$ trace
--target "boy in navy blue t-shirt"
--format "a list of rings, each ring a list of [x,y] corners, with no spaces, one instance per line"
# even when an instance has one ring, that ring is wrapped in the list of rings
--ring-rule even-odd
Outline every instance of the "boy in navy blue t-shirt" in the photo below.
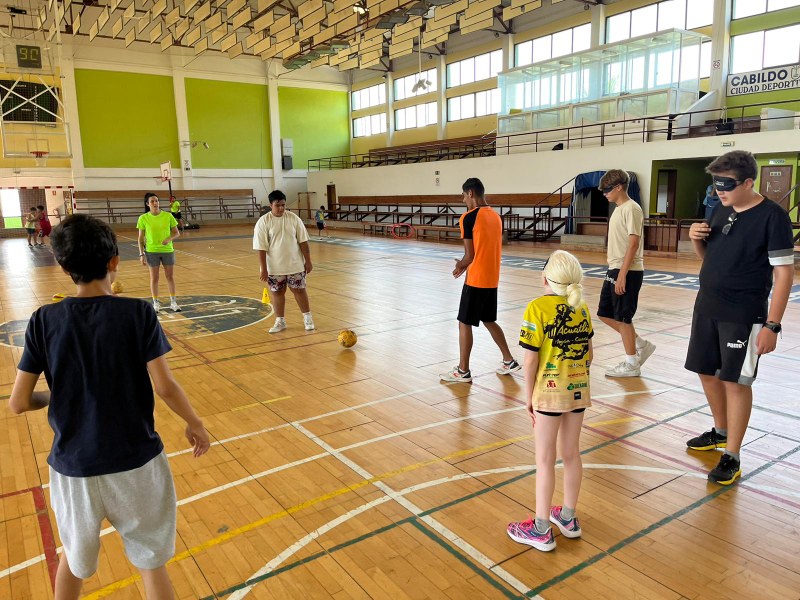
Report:
[[[140,570],[148,597],[169,598],[174,596],[165,565],[174,555],[176,528],[176,499],[174,485],[162,442],[155,430],[153,385],[168,407],[187,423],[185,434],[197,458],[210,448],[208,433],[169,369],[165,356],[171,349],[151,305],[140,299],[115,297],[111,289],[119,262],[116,237],[108,225],[88,215],[72,215],[52,231],[51,246],[58,263],[77,285],[76,296],[42,307],[32,314],[26,333],[25,347],[9,403],[10,409],[17,414],[48,407],[48,420],[55,434],[49,457],[51,501],[64,548],[56,576],[55,598],[78,598],[83,581],[97,570],[102,519],[107,518],[123,538],[127,557]],[[42,372],[51,392],[33,391]]]

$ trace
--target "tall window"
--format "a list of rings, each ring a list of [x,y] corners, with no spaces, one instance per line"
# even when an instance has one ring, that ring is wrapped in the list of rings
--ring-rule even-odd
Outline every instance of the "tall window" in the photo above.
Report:
[[[22,227],[21,211],[19,189],[0,189],[0,205],[2,212],[5,229],[18,228]]]
[[[386,85],[383,83],[357,91],[352,92],[352,109],[353,111],[379,105],[386,103]]]
[[[591,23],[583,25],[524,42],[515,45],[515,56],[514,65],[518,67],[585,50],[590,49]]]
[[[417,73],[395,80],[394,85],[394,100],[401,100],[433,92],[437,90],[437,73],[436,69],[430,69],[421,73]],[[419,88],[415,91],[412,90],[419,80],[431,81],[431,85],[424,88],[426,89]]]
[[[438,123],[437,114],[437,102],[430,102],[432,103],[421,104],[401,109],[395,110],[395,130],[402,130],[423,127]]]
[[[353,119],[353,138],[363,137],[385,133],[387,129],[386,122],[386,113],[382,113]]]
[[[500,89],[493,89],[456,97],[448,99],[448,121],[456,121],[471,118],[497,114],[500,110]]]
[[[694,29],[712,24],[714,0],[665,0],[660,2],[615,15],[606,19],[606,43],[612,43],[671,28]]]
[[[758,70],[771,67],[800,62],[800,23],[787,27],[753,32],[732,37],[731,68],[731,74]]]
[[[450,88],[475,82],[495,77],[502,69],[502,50],[497,50],[492,52],[473,57],[447,65],[447,87]]]
[[[800,0],[734,0],[733,13],[733,19],[737,19],[779,10],[791,7],[800,6]]]

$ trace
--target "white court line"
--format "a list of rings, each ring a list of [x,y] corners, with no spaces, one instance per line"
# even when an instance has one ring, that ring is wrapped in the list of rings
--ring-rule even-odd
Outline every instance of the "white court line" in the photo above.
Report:
[[[186,251],[174,249],[174,252],[184,254],[204,261],[241,269],[244,270],[245,268],[240,266],[209,258],[203,256],[192,253]],[[127,236],[118,235],[117,237],[135,242],[138,244],[138,240]]]
[[[461,538],[454,532],[429,515],[420,517],[420,520],[484,567],[499,577],[513,588],[524,595],[530,588],[494,562],[479,550]],[[374,475],[338,451],[301,425],[297,425],[296,429],[302,433],[332,456],[341,462],[366,480],[374,479]],[[381,481],[372,481],[374,486],[384,493],[386,501],[390,499],[398,503],[415,516],[419,516],[424,510]],[[275,568],[272,563],[281,562],[296,552],[291,547],[251,576],[248,580],[262,576]],[[230,600],[240,600],[246,596],[254,586],[250,585],[230,595]],[[292,546],[298,546],[299,542]]]
[[[276,569],[289,558],[313,541],[336,527],[374,507],[393,499],[404,505],[401,500],[407,495],[429,488],[466,479],[472,479],[492,475],[528,471],[536,471],[536,466],[530,464],[505,467],[461,474],[420,483],[384,496],[371,501],[351,510],[311,532],[287,548],[253,575],[248,580],[260,577]],[[582,464],[585,469],[626,470],[695,477],[705,479],[706,475],[681,470],[631,465],[597,464]],[[230,596],[228,600],[240,600],[258,583],[254,583]],[[502,568],[493,564],[488,557],[483,557],[490,561],[489,566],[479,561],[491,571],[499,575],[497,570]],[[530,589],[523,582],[518,582],[524,589],[517,589],[524,593]],[[426,522],[431,517],[427,516],[421,519]],[[557,464],[555,468],[563,468],[563,464]],[[541,596],[532,597],[542,600]],[[467,544],[459,539],[460,543]],[[433,527],[438,532],[439,528]]]

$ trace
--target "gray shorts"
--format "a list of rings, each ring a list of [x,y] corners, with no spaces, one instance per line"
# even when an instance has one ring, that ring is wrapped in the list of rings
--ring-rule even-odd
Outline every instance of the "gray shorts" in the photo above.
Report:
[[[171,266],[175,265],[175,253],[174,252],[145,252],[145,255],[148,266],[152,268],[158,268],[162,264],[165,266]]]
[[[163,452],[140,468],[113,474],[85,478],[64,476],[50,468],[50,488],[51,502],[71,573],[77,577],[84,579],[92,576],[97,569],[100,546],[100,532],[103,519],[107,519],[122,537],[126,554],[131,563],[139,569],[155,569],[164,565],[174,556],[176,533],[176,493],[166,454]]]

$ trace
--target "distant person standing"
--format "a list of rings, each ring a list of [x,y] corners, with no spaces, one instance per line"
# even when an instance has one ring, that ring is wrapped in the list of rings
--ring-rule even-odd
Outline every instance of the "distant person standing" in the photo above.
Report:
[[[613,169],[605,173],[599,183],[599,189],[616,207],[609,221],[607,254],[608,270],[602,287],[597,315],[607,325],[619,333],[625,350],[625,360],[613,367],[606,370],[606,377],[638,377],[642,366],[655,350],[655,345],[637,336],[633,323],[633,318],[637,310],[639,293],[642,286],[644,273],[643,258],[643,228],[644,216],[641,207],[628,196],[629,176],[625,170]]]
[[[186,225],[182,218],[181,208],[181,204],[175,196],[171,197],[170,211],[172,215],[179,224],[179,229],[183,230]]]
[[[325,211],[324,206],[320,206],[318,210],[315,213],[315,220],[318,231],[318,236],[321,237],[321,234],[324,230],[328,238],[329,234],[326,228],[325,217]]]
[[[25,226],[29,248],[33,248],[36,243],[38,246],[37,238],[37,234],[39,227],[39,219],[37,207],[31,207],[25,218]]]
[[[37,206],[39,218],[39,238],[41,241],[38,245],[45,248],[44,238],[49,238],[52,230],[52,226],[46,211],[46,207],[42,205]]]
[[[499,282],[502,251],[502,221],[499,215],[489,206],[484,197],[484,186],[478,178],[469,178],[462,186],[462,199],[468,210],[461,216],[459,224],[465,249],[464,256],[458,260],[452,274],[456,279],[466,272],[466,280],[463,287],[457,319],[459,323],[459,363],[448,372],[440,374],[440,380],[448,382],[471,382],[472,378],[469,361],[473,344],[473,328],[483,323],[501,352],[503,359],[501,366],[496,369],[496,373],[504,375],[519,371],[521,367],[511,354],[502,329],[497,323],[497,290]]]
[[[306,275],[312,271],[308,235],[305,225],[300,217],[286,210],[286,196],[280,190],[275,190],[269,194],[270,211],[259,218],[255,226],[253,242],[253,249],[259,252],[260,281],[267,282],[272,295],[272,300],[276,318],[275,323],[268,333],[277,333],[286,329],[285,312],[285,297],[287,285],[292,292],[303,316],[305,330],[310,331],[315,329],[306,288]]]
[[[145,198],[149,208],[148,212],[140,216],[137,222],[139,255],[141,264],[149,267],[150,279],[150,285],[153,307],[158,312],[161,307],[158,294],[159,286],[159,266],[163,265],[170,297],[170,309],[176,312],[182,312],[176,300],[176,287],[174,279],[175,253],[172,241],[180,236],[177,226],[177,222],[170,212],[160,211],[159,198],[155,193],[146,193]]]

